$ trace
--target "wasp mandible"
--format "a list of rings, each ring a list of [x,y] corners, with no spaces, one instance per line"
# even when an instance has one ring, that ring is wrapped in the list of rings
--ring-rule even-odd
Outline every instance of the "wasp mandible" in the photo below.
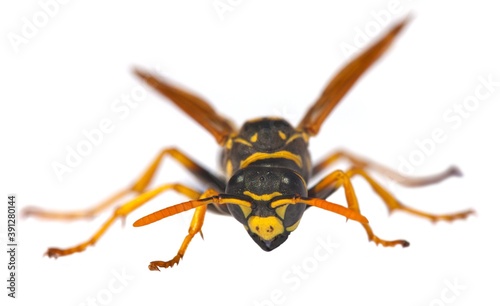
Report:
[[[165,191],[173,190],[192,200],[161,209],[134,222],[134,226],[143,226],[188,210],[195,209],[188,233],[175,257],[167,261],[152,261],[149,266],[149,270],[172,267],[182,259],[191,240],[198,233],[202,236],[202,227],[207,209],[223,214],[232,215],[244,228],[253,240],[265,251],[270,251],[281,245],[298,226],[304,212],[311,207],[317,207],[359,222],[365,230],[369,240],[384,246],[410,246],[406,240],[384,240],[374,234],[366,218],[361,214],[357,198],[351,182],[352,177],[359,176],[366,180],[375,192],[384,202],[390,212],[399,210],[435,221],[442,220],[450,221],[467,217],[473,210],[439,215],[417,210],[404,205],[376,181],[369,172],[374,172],[387,177],[404,186],[422,186],[439,182],[449,177],[461,174],[455,166],[439,174],[423,178],[412,178],[403,176],[383,166],[345,151],[336,151],[323,160],[313,165],[308,150],[309,137],[317,135],[324,121],[348,91],[362,75],[388,48],[409,20],[405,19],[393,27],[378,41],[342,68],[333,78],[296,127],[281,118],[267,117],[248,121],[239,129],[227,118],[220,115],[203,99],[142,70],[135,70],[136,75],[176,105],[210,133],[222,148],[221,165],[226,178],[219,177],[176,148],[163,149],[139,178],[130,186],[120,191],[95,207],[84,211],[70,212],[55,212],[34,208],[26,208],[24,214],[44,218],[65,220],[92,216],[107,208],[126,195],[135,194],[136,198],[119,206],[105,223],[89,240],[68,249],[49,248],[46,254],[50,257],[64,256],[85,250],[89,245],[93,245],[117,219],[122,218]],[[177,161],[208,187],[205,191],[195,190],[183,184],[165,184],[150,189],[150,184],[162,160],[167,156]],[[309,187],[307,181],[340,160],[347,160],[352,166],[346,171],[336,170],[328,174],[315,185]],[[327,201],[328,197],[342,186],[345,193],[347,207]]]

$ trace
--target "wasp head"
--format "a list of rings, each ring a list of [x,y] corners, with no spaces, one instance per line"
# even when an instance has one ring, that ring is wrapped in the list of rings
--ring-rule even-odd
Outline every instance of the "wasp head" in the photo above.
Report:
[[[305,204],[293,204],[292,200],[294,196],[307,197],[307,189],[303,178],[295,171],[284,168],[256,167],[248,167],[236,171],[227,184],[226,194],[233,196],[242,202],[235,201],[235,205],[228,205],[229,211],[245,228],[254,241],[265,251],[270,251],[278,247],[287,239],[289,234],[298,226],[301,217],[306,208]],[[251,205],[242,205],[250,203]]]

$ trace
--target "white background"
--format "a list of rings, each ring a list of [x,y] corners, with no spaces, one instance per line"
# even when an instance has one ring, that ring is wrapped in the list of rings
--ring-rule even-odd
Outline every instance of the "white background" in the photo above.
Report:
[[[477,215],[464,221],[436,224],[398,212],[389,218],[385,207],[362,179],[354,181],[363,212],[379,236],[389,239],[405,238],[411,242],[410,248],[382,248],[368,242],[360,225],[316,208],[308,210],[299,226],[284,245],[270,253],[262,252],[234,219],[208,214],[203,231],[206,239],[194,238],[181,265],[158,273],[146,269],[150,260],[169,260],[175,253],[188,229],[191,211],[143,228],[132,228],[132,222],[147,213],[185,199],[169,192],[130,215],[124,228],[116,223],[97,245],[80,254],[54,260],[42,256],[48,246],[68,247],[84,240],[99,227],[111,211],[93,220],[68,223],[27,219],[19,222],[18,300],[7,305],[92,305],[87,301],[97,297],[97,305],[203,305],[450,305],[499,304],[498,225],[499,121],[498,89],[455,128],[441,116],[474,92],[481,76],[500,80],[498,30],[500,26],[497,9],[488,1],[401,1],[399,14],[391,14],[391,23],[411,12],[414,19],[383,59],[370,70],[326,121],[319,136],[310,141],[314,160],[341,146],[394,168],[399,168],[399,157],[406,158],[418,148],[415,141],[430,137],[433,130],[440,127],[447,137],[413,170],[414,175],[433,174],[457,164],[465,175],[427,188],[409,189],[381,180],[404,203],[431,212],[447,212],[475,208]],[[362,31],[376,20],[372,13],[387,9],[389,1],[345,1],[335,4],[330,1],[232,1],[235,9],[219,16],[211,0],[194,3],[175,1],[70,1],[62,6],[27,43],[14,48],[8,38],[11,33],[21,34],[24,18],[30,20],[42,9],[36,0],[1,5],[1,162],[0,184],[5,203],[7,193],[17,193],[19,207],[35,204],[50,209],[71,209],[86,208],[132,182],[161,148],[175,145],[211,169],[216,170],[218,149],[211,136],[165,100],[148,89],[146,98],[122,120],[111,108],[113,101],[143,84],[130,73],[134,65],[155,71],[207,98],[218,110],[240,124],[249,119],[266,115],[285,116],[295,125],[332,75],[350,58],[341,51],[342,43],[352,44],[358,29]],[[84,139],[82,131],[96,128],[103,117],[113,121],[114,130],[60,182],[52,170],[52,162],[64,162],[67,146],[74,148]],[[170,159],[165,160],[154,184],[177,181],[202,188],[198,181]],[[4,289],[7,275],[7,254],[1,251],[1,278]],[[334,242],[337,246],[331,254],[321,249],[321,240]],[[5,245],[5,209],[0,209],[2,241]],[[122,285],[114,275],[123,271],[131,278]],[[330,197],[331,201],[345,203],[342,192]],[[298,266],[304,271],[301,280],[293,271]],[[458,288],[449,290],[450,283],[458,283]],[[111,294],[110,283],[118,288]],[[7,290],[1,289],[3,301]]]

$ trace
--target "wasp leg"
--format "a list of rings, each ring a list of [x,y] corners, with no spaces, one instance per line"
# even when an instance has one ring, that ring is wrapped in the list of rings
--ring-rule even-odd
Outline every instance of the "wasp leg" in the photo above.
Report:
[[[345,191],[348,207],[356,212],[361,213],[359,206],[350,178],[349,172],[346,173],[340,170],[336,170],[328,175],[309,190],[308,197],[316,197],[320,194],[331,194],[330,190],[335,190],[343,186]],[[382,239],[375,235],[369,225],[363,222],[362,225],[368,235],[369,241],[373,241],[377,244],[381,244],[384,246],[391,246],[400,245],[404,247],[410,246],[408,242],[404,240],[393,240],[391,241]]]
[[[463,219],[475,212],[471,209],[460,212],[447,214],[433,214],[420,211],[402,204],[400,201],[399,201],[384,188],[379,184],[368,174],[364,170],[357,168],[353,168],[348,171],[348,176],[351,177],[358,175],[362,176],[370,185],[375,192],[382,198],[391,214],[394,210],[399,210],[428,219],[433,222],[440,221],[452,221],[458,219]]]
[[[170,156],[181,164],[196,177],[205,183],[214,188],[221,191],[225,189],[225,185],[223,181],[212,174],[207,170],[195,162],[189,157],[175,148],[168,148],[162,150],[139,178],[139,179],[130,186],[120,191],[101,203],[89,209],[78,211],[66,212],[48,211],[35,207],[28,207],[23,210],[23,216],[33,216],[39,218],[65,220],[70,220],[82,218],[88,218],[93,217],[112,205],[125,196],[131,194],[140,194],[148,188],[154,175],[158,169],[161,162],[165,156]]]
[[[57,220],[63,220],[68,221],[78,219],[87,218],[91,218],[95,216],[107,208],[111,206],[130,192],[127,188],[126,190],[121,190],[102,202],[95,206],[87,209],[76,211],[55,211],[45,210],[41,208],[33,206],[26,207],[22,211],[22,217],[34,217],[42,219]]]
[[[174,190],[192,199],[198,199],[201,193],[181,184],[165,184],[149,191],[143,193],[134,199],[124,204],[116,209],[111,217],[100,227],[98,231],[93,234],[88,240],[73,247],[65,249],[53,248],[49,248],[45,255],[56,258],[60,256],[64,256],[83,251],[89,246],[94,245],[113,223],[119,218],[123,219],[133,211],[161,193],[170,190]]]
[[[384,201],[390,213],[396,210],[400,210],[415,215],[426,218],[434,222],[439,220],[452,221],[456,219],[461,219],[465,218],[469,215],[475,212],[472,210],[468,210],[461,212],[449,214],[432,214],[420,211],[404,205],[400,202],[386,190],[381,186],[362,169],[358,168],[353,168],[344,173],[340,171],[342,175],[336,174],[338,171],[333,172],[318,183],[309,190],[311,196],[316,196],[319,194],[330,194],[342,186],[345,188],[352,188],[351,184],[346,184],[353,176],[358,175],[362,176],[370,185],[373,189]],[[367,233],[369,240],[384,246],[394,246],[399,244],[406,248],[409,244],[406,240],[399,240],[389,241],[381,239],[374,234],[371,228],[368,224],[362,224],[362,225]],[[360,213],[360,210],[357,201],[348,201],[348,207]]]
[[[355,168],[365,169],[369,169],[387,177],[402,185],[409,187],[416,187],[438,183],[443,180],[453,176],[461,176],[461,172],[457,167],[453,166],[442,172],[434,175],[419,178],[415,177],[410,177],[404,176],[395,171],[373,161],[368,160],[365,158],[361,158],[349,152],[343,150],[339,150],[329,155],[314,166],[312,172],[313,177],[317,175],[322,171],[336,162],[342,159],[348,160]]]
[[[152,271],[160,271],[159,267],[166,268],[172,267],[180,261],[183,257],[189,244],[194,236],[199,232],[203,239],[203,235],[201,229],[203,225],[207,206],[203,205],[196,208],[189,227],[188,233],[184,239],[182,244],[177,253],[171,260],[167,261],[153,261],[149,264],[148,268]],[[213,190],[209,189],[202,194],[200,198],[206,198],[219,194]]]

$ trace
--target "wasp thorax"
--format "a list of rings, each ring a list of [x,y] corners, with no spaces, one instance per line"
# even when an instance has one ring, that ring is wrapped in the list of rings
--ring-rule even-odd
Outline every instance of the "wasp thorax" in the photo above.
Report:
[[[261,152],[274,151],[285,145],[286,140],[290,134],[294,133],[294,128],[286,121],[280,118],[263,118],[258,120],[246,122],[242,127],[239,135],[243,138],[249,140],[257,150]]]

